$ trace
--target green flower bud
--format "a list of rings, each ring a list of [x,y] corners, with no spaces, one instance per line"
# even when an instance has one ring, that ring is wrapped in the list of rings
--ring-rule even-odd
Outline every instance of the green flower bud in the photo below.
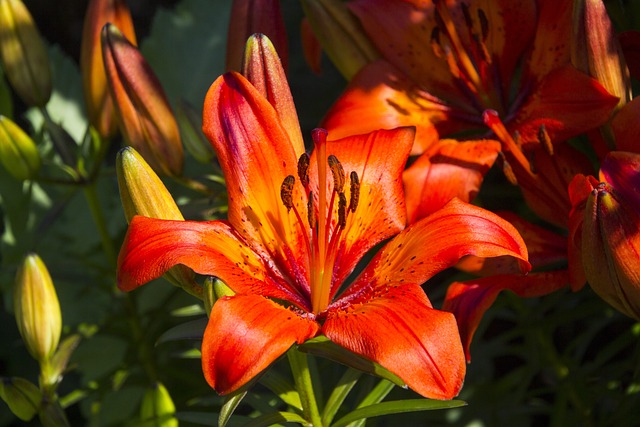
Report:
[[[228,296],[232,296],[236,293],[230,288],[222,281],[216,277],[210,276],[205,279],[203,286],[204,290],[204,297],[203,297],[205,308],[205,310],[208,316],[213,306],[217,300],[223,297]]]
[[[0,161],[11,175],[20,180],[30,179],[36,176],[41,166],[41,159],[40,154],[33,140],[16,124],[5,116],[0,115]]]
[[[14,290],[14,306],[15,316],[19,331],[28,350],[33,357],[41,363],[48,361],[54,353],[58,345],[61,333],[62,323],[60,306],[52,280],[44,263],[38,255],[32,253],[26,257],[17,274]]]
[[[178,420],[174,417],[175,411],[175,406],[168,391],[162,384],[158,382],[151,387],[145,394],[143,398],[140,413],[142,422],[149,422],[148,426],[161,427],[178,427]]]
[[[32,419],[38,411],[42,398],[42,394],[37,386],[25,379],[17,377],[12,378],[0,378],[0,398],[7,403],[12,413],[21,420],[28,421]]]
[[[0,54],[5,72],[12,86],[25,103],[30,106],[43,107],[49,100],[52,88],[51,73],[47,51],[40,35],[26,6],[20,0],[0,0]]]

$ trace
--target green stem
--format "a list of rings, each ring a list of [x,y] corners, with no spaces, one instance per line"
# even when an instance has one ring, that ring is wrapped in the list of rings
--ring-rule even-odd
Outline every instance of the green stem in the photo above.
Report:
[[[91,184],[84,187],[84,192],[94,220],[101,238],[103,249],[107,258],[109,263],[115,268],[117,264],[117,253],[113,242],[108,232],[104,215],[101,208],[97,193],[95,184]]]
[[[321,427],[323,426],[315,396],[307,355],[299,351],[295,348],[291,348],[287,353],[297,390],[299,392],[304,415],[307,420],[315,427]]]

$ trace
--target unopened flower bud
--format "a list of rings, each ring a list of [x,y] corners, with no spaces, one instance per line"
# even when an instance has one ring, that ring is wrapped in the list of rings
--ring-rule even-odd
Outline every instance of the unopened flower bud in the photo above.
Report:
[[[599,81],[611,94],[620,98],[619,107],[631,101],[631,89],[629,73],[620,45],[611,21],[602,0],[576,0],[574,4],[573,17],[572,62],[575,67]]]
[[[90,0],[84,20],[82,38],[80,64],[85,102],[89,121],[103,138],[111,136],[116,132],[117,124],[113,102],[108,88],[102,55],[101,38],[101,30],[105,24],[111,23],[117,26],[132,44],[136,45],[136,38],[131,16],[129,9],[124,0]]]
[[[167,98],[158,79],[137,48],[112,24],[106,24],[102,30],[102,47],[104,63],[111,95],[114,99],[119,127],[128,144],[136,148],[157,173],[176,176],[182,175],[183,159],[183,150],[177,123]]]
[[[158,427],[178,427],[178,421],[175,417],[175,406],[169,393],[162,383],[157,383],[153,384],[152,388],[146,391],[143,397],[140,413],[141,421],[146,422],[153,421],[152,425]]]
[[[226,56],[226,66],[228,71],[240,71],[242,64],[246,41],[254,33],[263,33],[272,40],[281,56],[283,61],[284,68],[287,69],[288,48],[285,28],[281,10],[280,0],[233,0],[231,12],[231,17],[228,32]]]
[[[204,297],[203,299],[207,316],[210,313],[213,306],[217,300],[223,297],[228,296],[232,296],[236,293],[230,288],[221,280],[216,277],[210,276],[205,279],[203,286],[204,290]]]
[[[44,263],[38,255],[32,253],[27,256],[18,271],[14,289],[14,306],[15,316],[19,331],[28,350],[33,357],[40,362],[48,362],[57,348],[61,333],[62,323],[60,306],[51,277]]]
[[[303,0],[302,4],[309,23],[326,53],[344,77],[349,80],[366,64],[375,60],[379,56],[377,51],[369,40],[360,24],[347,7],[346,3],[341,0]]]
[[[15,123],[6,117],[0,115],[0,161],[11,175],[20,180],[30,179],[36,176],[41,166],[41,159],[40,154],[33,140]]]
[[[116,170],[121,200],[126,218],[128,223],[136,214],[152,218],[171,220],[185,220],[173,198],[161,180],[140,154],[133,147],[124,147],[118,154],[116,160]],[[197,296],[201,295],[201,289],[194,281],[195,275],[192,270],[182,265],[178,265],[169,270],[164,277],[176,285]]]
[[[44,107],[50,98],[52,89],[50,65],[47,50],[28,10],[21,0],[0,0],[0,56],[4,70],[12,86],[23,101],[30,106]]]
[[[28,421],[32,419],[38,411],[42,398],[42,393],[36,385],[25,379],[17,377],[12,378],[0,378],[0,397],[9,407],[12,413],[22,421]]]
[[[640,321],[640,255],[640,214],[639,209],[607,183],[599,183],[592,191],[587,200],[582,228],[582,260],[587,280],[594,291],[603,299],[619,311]]]
[[[269,101],[276,111],[291,140],[295,145],[304,146],[298,118],[296,110],[286,76],[275,48],[269,39],[264,34],[254,34],[247,41],[242,69],[242,73],[263,96]]]

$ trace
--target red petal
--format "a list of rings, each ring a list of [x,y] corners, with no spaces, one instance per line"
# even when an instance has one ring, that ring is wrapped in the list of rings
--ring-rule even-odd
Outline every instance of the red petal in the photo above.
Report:
[[[456,396],[462,386],[466,368],[462,349],[454,317],[444,312],[433,309],[422,289],[416,285],[403,285],[361,295],[359,299],[345,309],[330,309],[322,329],[323,333],[337,344],[359,355],[378,363],[399,377],[411,388],[425,397],[439,399],[449,399]]]
[[[443,208],[426,218],[412,225],[386,244],[355,282],[346,292],[344,296],[351,296],[370,285],[373,276],[381,284],[400,283],[413,283],[422,284],[435,274],[456,264],[463,256],[472,255],[483,257],[511,256],[517,259],[523,272],[527,271],[531,268],[527,261],[527,249],[516,229],[506,221],[494,214],[481,208],[454,199]]]
[[[203,130],[213,145],[228,185],[229,207],[228,219],[235,229],[266,259],[272,259],[282,268],[288,270],[292,278],[307,267],[303,259],[307,256],[303,233],[306,228],[299,225],[293,212],[288,210],[282,202],[280,190],[284,179],[289,175],[297,176],[297,159],[304,151],[304,147],[291,142],[273,107],[244,77],[236,73],[226,73],[213,83],[206,96],[203,115]],[[306,196],[301,185],[294,185],[292,197],[293,202],[302,213],[306,208]]]
[[[226,394],[235,391],[252,379],[283,354],[295,343],[301,344],[306,340],[315,336],[318,330],[318,325],[315,321],[302,317],[293,311],[283,307],[270,300],[257,295],[239,295],[232,297],[223,297],[214,304],[203,339],[202,348],[202,368],[207,381],[219,394]]]
[[[517,130],[520,134],[523,142],[534,142],[538,140],[538,131],[541,125],[545,126],[552,142],[562,141],[604,124],[608,120],[613,109],[618,104],[618,98],[611,95],[595,80],[580,72],[571,66],[566,66],[554,70],[542,80],[519,111],[513,121],[508,123],[508,127],[511,133]]]
[[[184,264],[200,274],[217,276],[237,293],[253,293],[287,300],[295,303],[302,308],[306,307],[305,299],[300,295],[299,290],[286,285],[280,273],[266,267],[263,260],[239,239],[237,235],[227,223],[219,221],[204,222],[190,221],[171,221],[135,216],[131,222],[118,259],[118,286],[125,291],[129,291],[162,275],[170,268],[178,264]]]
[[[337,139],[352,135],[364,134],[379,129],[391,129],[404,126],[416,126],[416,137],[412,154],[420,154],[438,140],[438,132],[434,126],[438,126],[441,132],[449,133],[465,126],[464,122],[453,123],[449,109],[443,102],[419,90],[409,78],[386,61],[379,60],[364,67],[354,78],[346,90],[332,107],[323,121],[322,126],[328,130],[331,139]]]
[[[640,154],[615,151],[610,153],[603,159],[600,172],[603,181],[608,183],[626,200],[635,206],[635,209],[640,210]]]
[[[594,187],[598,185],[598,181],[591,176],[586,176],[578,173],[569,185],[568,191],[572,206],[569,216],[568,256],[570,280],[571,287],[573,291],[580,290],[586,282],[586,278],[582,262],[582,228],[584,220],[586,202]]]
[[[537,297],[545,295],[567,286],[569,279],[567,270],[541,273],[532,273],[526,276],[514,275],[508,275],[489,277],[476,279],[465,282],[455,282],[448,289],[445,299],[443,310],[451,311],[455,316],[457,320],[467,360],[470,360],[469,347],[474,334],[485,311],[491,306],[500,292],[504,290],[509,290],[521,297]]]
[[[477,194],[484,177],[494,162],[500,150],[500,143],[492,140],[472,141],[441,140],[415,161],[403,174],[403,178],[409,223],[414,222],[429,215],[442,207],[450,200],[455,197],[465,202],[471,202]]]
[[[337,247],[339,260],[333,281],[337,288],[352,271],[365,253],[375,245],[402,230],[406,224],[406,215],[401,176],[413,142],[414,130],[409,128],[402,128],[387,131],[381,130],[365,135],[352,136],[336,141],[328,141],[326,150],[328,154],[334,154],[339,160],[347,174],[354,170],[358,175],[360,184],[358,205],[356,211],[347,215],[346,226],[342,231]],[[313,167],[310,172],[312,191],[317,195],[317,168]],[[348,183],[344,188],[348,201],[352,195]],[[316,165],[316,151],[311,155],[311,164]],[[337,224],[337,215],[333,215],[333,229]]]

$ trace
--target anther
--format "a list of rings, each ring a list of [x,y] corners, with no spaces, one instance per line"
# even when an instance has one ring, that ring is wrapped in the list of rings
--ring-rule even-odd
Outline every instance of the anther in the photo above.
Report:
[[[284,205],[289,212],[293,206],[293,199],[292,194],[295,181],[295,177],[289,174],[283,181],[280,192],[281,198]]]
[[[316,220],[315,216],[313,200],[313,192],[310,191],[308,197],[307,207],[307,211],[308,221],[311,228],[314,228],[316,224]]]
[[[302,184],[305,188],[308,187],[309,181],[309,172],[310,158],[307,153],[303,153],[298,160],[298,166],[297,164],[298,172],[298,176]]]
[[[505,176],[509,182],[513,185],[518,185],[518,182],[515,174],[511,166],[507,160],[502,152],[500,152],[500,157],[502,161],[502,169]]]
[[[346,225],[346,213],[347,201],[344,192],[340,192],[339,194],[338,213],[338,225],[343,229]]]
[[[444,56],[444,52],[441,45],[440,40],[440,28],[438,27],[434,27],[431,33],[431,36],[430,43],[435,56],[438,58],[442,58]]]
[[[359,178],[356,172],[352,171],[350,174],[350,194],[349,211],[354,212],[356,211],[359,201],[360,185]]]
[[[538,136],[538,140],[546,152],[551,156],[552,156],[554,152],[552,143],[551,142],[549,135],[546,130],[546,128],[544,124],[543,124],[539,126],[537,138]]]
[[[343,168],[340,162],[334,154],[329,155],[327,161],[333,176],[334,186],[334,190],[338,193],[342,193],[344,188],[345,182],[345,173]]]
[[[467,28],[471,30],[473,27],[473,22],[471,18],[471,15],[469,11],[469,6],[465,3],[461,3],[461,7]]]

